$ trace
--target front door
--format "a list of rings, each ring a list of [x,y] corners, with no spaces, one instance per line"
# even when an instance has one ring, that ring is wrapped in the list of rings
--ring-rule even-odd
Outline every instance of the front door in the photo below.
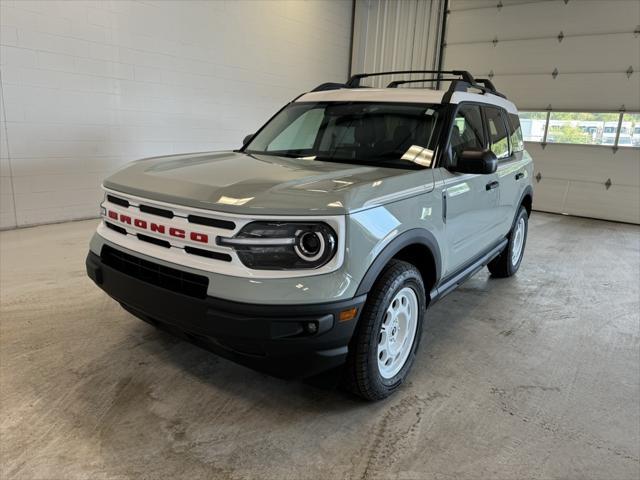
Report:
[[[487,175],[455,173],[444,167],[440,171],[443,201],[446,243],[446,256],[443,273],[445,277],[452,274],[472,261],[494,246],[497,241],[496,230],[500,222],[499,207],[499,186],[497,173]],[[457,110],[450,137],[449,167],[453,167],[464,150],[486,150],[488,146],[488,139],[485,132],[482,112],[480,106],[473,104],[463,104]]]

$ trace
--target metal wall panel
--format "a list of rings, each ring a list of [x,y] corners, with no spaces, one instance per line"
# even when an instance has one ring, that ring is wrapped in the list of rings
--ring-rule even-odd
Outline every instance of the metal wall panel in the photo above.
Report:
[[[444,0],[356,0],[354,24],[352,68],[353,73],[371,72],[388,70],[433,69],[437,68],[437,53],[439,48],[440,30],[440,20],[443,13]],[[387,77],[363,80],[366,85],[380,87],[385,86],[391,79]]]

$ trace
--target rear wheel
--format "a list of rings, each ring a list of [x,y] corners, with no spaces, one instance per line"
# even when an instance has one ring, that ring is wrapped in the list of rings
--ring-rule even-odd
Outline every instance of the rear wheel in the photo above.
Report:
[[[419,343],[426,304],[424,284],[419,271],[412,265],[404,261],[392,260],[383,272],[370,292],[350,347],[350,354],[347,364],[346,372],[349,388],[356,394],[369,400],[378,400],[388,396],[399,387],[407,376],[412,365]]]
[[[523,258],[528,230],[528,215],[525,208],[521,207],[513,227],[509,235],[509,241],[507,247],[502,253],[488,264],[488,268],[492,276],[500,278],[510,277],[515,274],[518,270]]]

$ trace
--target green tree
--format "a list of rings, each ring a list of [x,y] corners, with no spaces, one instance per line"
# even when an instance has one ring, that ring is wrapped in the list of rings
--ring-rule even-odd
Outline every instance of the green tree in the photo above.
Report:
[[[569,125],[553,127],[549,136],[549,141],[557,143],[584,144],[591,143],[591,137],[589,133],[585,132],[579,128]]]
[[[551,120],[567,120],[590,121],[601,121],[606,122],[613,121],[617,121],[619,117],[619,113],[605,112],[596,113],[582,112],[551,112]]]
[[[545,120],[547,116],[547,112],[544,112],[538,111],[536,112],[519,112],[519,115],[521,119],[541,120]]]

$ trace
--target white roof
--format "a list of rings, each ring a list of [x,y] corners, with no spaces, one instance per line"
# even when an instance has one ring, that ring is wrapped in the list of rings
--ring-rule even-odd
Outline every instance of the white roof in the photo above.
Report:
[[[341,89],[312,92],[305,94],[296,100],[297,102],[314,101],[364,101],[387,102],[404,102],[427,103],[441,103],[443,97],[446,92],[445,90],[419,89],[399,88],[380,89],[368,88],[358,88],[356,89]]]
[[[413,88],[387,88],[383,89],[365,88],[355,89],[338,89],[306,93],[297,99],[296,102],[339,101],[360,101],[424,103],[439,104],[448,90],[440,90]],[[450,99],[450,103],[455,104],[466,101],[486,103],[499,106],[511,113],[517,114],[517,109],[513,103],[501,97],[495,95],[466,92],[455,92]]]
[[[467,92],[455,92],[449,102],[455,104],[465,102],[479,102],[498,106],[504,108],[508,113],[517,114],[518,112],[516,106],[510,101],[500,96],[489,94],[483,94]]]

